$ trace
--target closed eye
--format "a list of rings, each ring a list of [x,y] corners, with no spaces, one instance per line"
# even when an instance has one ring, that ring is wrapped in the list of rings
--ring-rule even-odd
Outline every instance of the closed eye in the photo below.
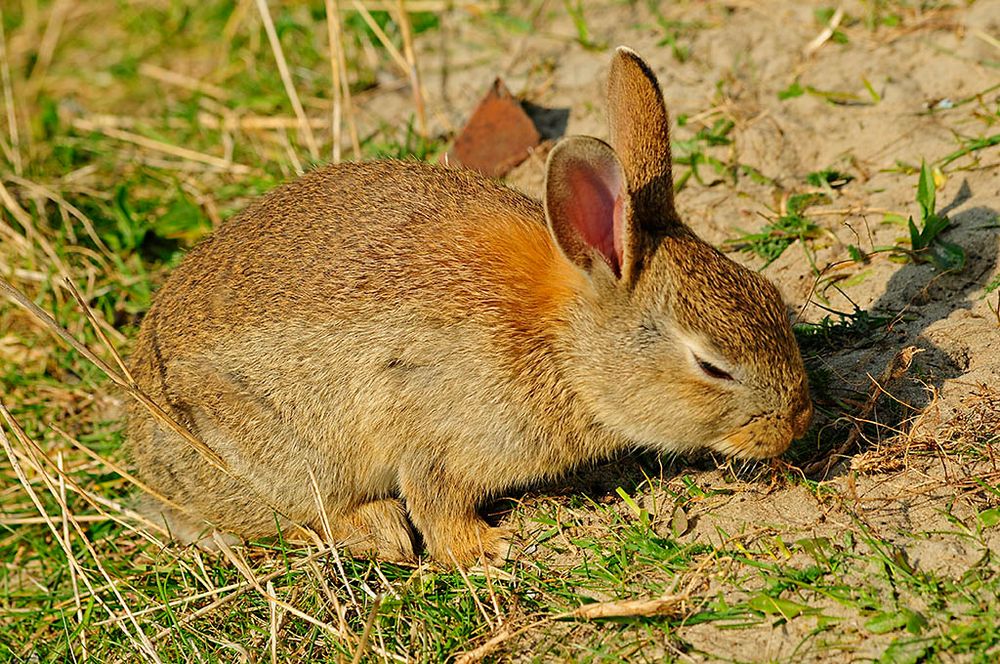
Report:
[[[715,379],[731,381],[734,380],[732,375],[716,366],[700,358],[696,358],[698,365],[705,374]]]

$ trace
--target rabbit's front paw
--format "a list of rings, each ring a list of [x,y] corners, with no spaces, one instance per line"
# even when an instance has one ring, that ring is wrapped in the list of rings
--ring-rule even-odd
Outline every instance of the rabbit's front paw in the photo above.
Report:
[[[448,523],[443,530],[427,536],[427,548],[431,556],[442,563],[462,566],[489,565],[500,566],[507,560],[511,551],[510,534],[506,529],[489,526],[477,517],[466,522]]]

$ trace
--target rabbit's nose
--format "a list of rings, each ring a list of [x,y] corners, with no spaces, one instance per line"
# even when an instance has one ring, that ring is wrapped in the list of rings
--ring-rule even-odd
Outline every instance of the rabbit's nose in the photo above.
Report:
[[[804,404],[793,417],[792,422],[793,434],[793,438],[797,439],[803,436],[808,431],[813,415],[813,406],[810,398],[806,397]]]

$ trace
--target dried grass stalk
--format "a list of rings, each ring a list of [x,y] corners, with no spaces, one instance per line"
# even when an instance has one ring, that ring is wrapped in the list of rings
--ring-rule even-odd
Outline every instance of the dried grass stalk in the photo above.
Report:
[[[2,7],[0,10],[0,82],[3,90],[10,143],[10,159],[16,174],[21,175],[23,166],[20,151],[20,141],[16,108],[14,102],[14,95],[10,71],[10,61],[7,49]]]
[[[95,131],[115,139],[130,143],[149,150],[166,154],[188,161],[204,164],[233,173],[240,174],[248,173],[252,170],[248,166],[186,148],[181,147],[146,137],[135,133],[100,125],[83,118],[72,119],[72,126],[82,131]]]
[[[297,93],[272,19],[270,14],[266,0],[255,0],[261,16],[270,44],[273,53],[286,91],[296,116],[299,120],[300,131],[306,142],[308,149],[313,160],[318,160],[320,155],[314,135],[308,122],[302,105]]]
[[[428,130],[425,113],[424,99],[413,41],[412,28],[407,11],[404,7],[404,0],[396,0],[397,15],[404,47],[404,52],[407,63],[416,112],[419,135],[423,138],[427,138]]]
[[[114,610],[103,600],[89,578],[85,569],[77,560],[69,541],[64,539],[42,503],[23,469],[13,448],[2,427],[0,427],[0,442],[19,481],[38,512],[44,519],[47,526],[66,556],[69,565],[76,566],[77,575],[84,583],[97,603],[112,617],[116,617]],[[104,567],[95,549],[80,526],[72,518],[68,518],[74,530],[88,552],[99,572],[118,601],[134,630],[135,635],[126,627],[124,622],[117,623],[138,652],[148,661],[161,663],[152,644],[139,625],[113,580]],[[0,414],[17,438],[29,451],[32,445],[23,430],[4,405],[0,401]],[[59,501],[59,493],[46,472],[38,472],[48,490]],[[41,470],[41,466],[35,461],[36,472]],[[69,514],[67,505],[60,505],[65,511]]]
[[[507,641],[533,629],[555,621],[571,619],[582,620],[594,620],[610,618],[667,616],[676,618],[687,614],[690,596],[686,594],[679,595],[666,595],[655,599],[619,600],[588,604],[571,611],[545,617],[513,631],[507,626],[501,627],[496,634],[479,646],[456,657],[455,664],[474,664],[481,661],[495,652]]]

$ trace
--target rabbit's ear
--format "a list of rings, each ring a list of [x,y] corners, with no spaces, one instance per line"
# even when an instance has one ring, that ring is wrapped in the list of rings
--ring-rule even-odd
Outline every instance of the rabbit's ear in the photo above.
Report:
[[[591,137],[573,136],[558,143],[549,155],[546,167],[545,196],[545,212],[550,231],[565,256],[588,273],[594,268],[593,259],[596,255],[611,268],[617,277],[621,277],[628,256],[629,234],[627,207],[627,190],[625,174],[615,152],[607,143]]]
[[[679,222],[674,210],[668,114],[656,76],[638,54],[626,47],[618,47],[612,61],[608,83],[608,114],[611,142],[622,163],[628,181],[632,210],[639,224],[647,230],[666,229]]]

